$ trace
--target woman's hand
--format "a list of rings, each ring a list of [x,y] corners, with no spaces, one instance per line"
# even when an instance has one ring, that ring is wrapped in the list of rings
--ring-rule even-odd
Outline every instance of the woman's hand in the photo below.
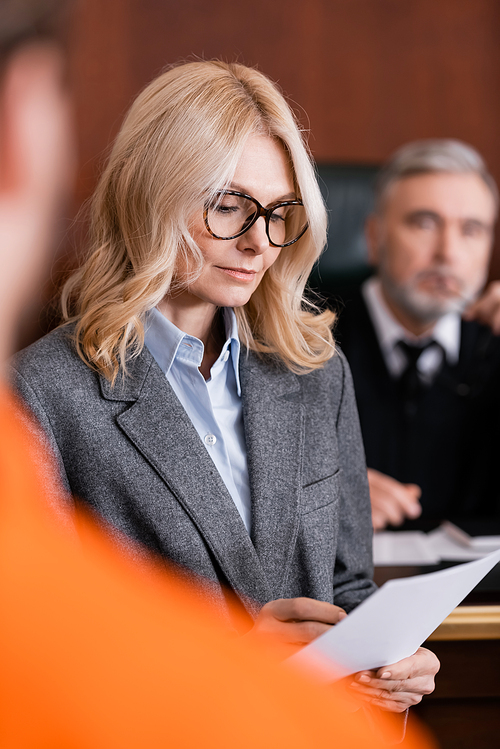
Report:
[[[375,671],[363,671],[356,674],[351,684],[351,688],[364,700],[385,710],[395,712],[402,712],[421,701],[423,695],[431,693],[434,689],[434,677],[440,667],[439,659],[432,652],[424,648],[419,648],[414,655],[404,659],[395,664],[381,668]]]
[[[288,651],[283,655],[290,655],[322,634],[347,615],[343,609],[332,604],[304,597],[289,599],[279,599],[268,603],[261,609],[252,629],[245,637],[255,639],[271,639],[285,646]]]

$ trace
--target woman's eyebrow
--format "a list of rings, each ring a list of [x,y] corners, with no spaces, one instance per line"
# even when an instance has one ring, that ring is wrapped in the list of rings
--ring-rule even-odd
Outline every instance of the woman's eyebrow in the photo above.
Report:
[[[273,203],[290,200],[296,200],[296,192],[290,192],[285,195],[279,196],[271,202]],[[249,195],[253,197],[247,189],[240,185],[234,183],[230,183],[229,187],[227,189],[233,190]]]

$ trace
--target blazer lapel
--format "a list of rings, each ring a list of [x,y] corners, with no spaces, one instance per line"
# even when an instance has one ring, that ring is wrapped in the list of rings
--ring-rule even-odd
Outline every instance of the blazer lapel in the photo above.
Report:
[[[282,596],[294,549],[299,526],[299,509],[305,416],[299,398],[301,388],[298,377],[282,367],[265,362],[253,353],[243,351],[240,360],[240,372],[243,401],[243,412],[252,502],[252,540],[275,599]]]
[[[108,382],[102,378],[101,387],[104,397],[115,400],[134,400],[133,405],[116,419],[120,427],[164,481],[191,518],[213,554],[232,588],[236,591],[247,608],[256,613],[272,596],[254,547],[233,501],[190,420],[162,372],[146,348],[130,365],[130,376],[122,386],[111,389]],[[252,601],[258,602],[259,606],[255,606]]]

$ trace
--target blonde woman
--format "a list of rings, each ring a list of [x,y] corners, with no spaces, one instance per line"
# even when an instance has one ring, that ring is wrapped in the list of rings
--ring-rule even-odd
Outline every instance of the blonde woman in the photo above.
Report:
[[[314,309],[303,297],[305,282],[325,242],[326,215],[310,161],[292,113],[273,83],[254,69],[217,62],[195,62],[173,68],[151,83],[135,101],[120,131],[92,203],[91,244],[87,261],[68,281],[62,296],[66,324],[20,354],[15,364],[17,387],[49,435],[66,487],[123,534],[174,563],[199,580],[224,613],[227,590],[233,591],[247,617],[250,638],[273,632],[294,648],[321,634],[374,590],[371,580],[371,524],[366,472],[350,375],[344,358],[335,348],[331,332],[333,313]],[[363,674],[352,684],[388,709],[403,710],[432,688],[437,659],[424,650],[380,674]]]

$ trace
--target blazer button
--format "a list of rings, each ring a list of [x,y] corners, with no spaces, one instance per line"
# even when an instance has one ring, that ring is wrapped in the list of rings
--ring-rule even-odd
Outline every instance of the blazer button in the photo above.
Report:
[[[208,434],[204,437],[204,441],[206,445],[215,445],[215,444],[217,440],[216,436],[212,434]]]

